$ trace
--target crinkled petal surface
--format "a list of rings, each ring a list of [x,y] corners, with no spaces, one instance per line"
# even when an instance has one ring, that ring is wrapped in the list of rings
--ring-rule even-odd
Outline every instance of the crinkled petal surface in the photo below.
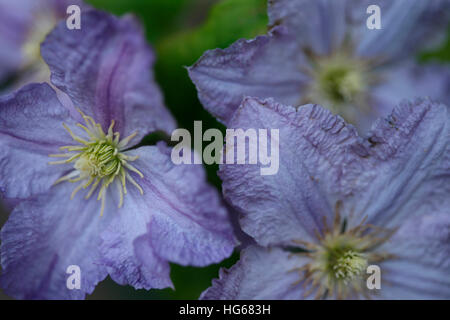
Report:
[[[101,248],[103,260],[112,279],[118,283],[124,285],[128,284],[137,289],[146,288],[144,289],[173,287],[170,277],[170,267],[168,262],[157,255],[152,248],[148,245],[149,241],[146,231],[146,226],[151,216],[151,210],[148,206],[144,197],[140,195],[137,191],[133,190],[134,186],[129,186],[128,194],[125,199],[124,207],[113,213],[117,215],[102,234],[102,243]]]
[[[27,201],[22,202],[15,208],[1,232],[1,264],[3,270],[0,279],[1,286],[5,293],[13,297],[23,299],[83,299],[86,293],[91,293],[97,283],[105,278],[107,274],[106,269],[102,266],[99,248],[101,232],[108,223],[112,215],[106,215],[100,218],[100,203],[91,198],[89,202],[85,200],[80,192],[74,199],[70,201],[70,195],[74,187],[72,183],[63,183],[56,186],[49,192]],[[79,266],[81,273],[81,289],[68,290],[67,284],[70,274],[66,273],[68,267],[73,265]],[[107,202],[106,209],[110,214],[112,202]]]
[[[269,249],[256,246],[251,246],[241,251],[241,258],[234,266],[229,269],[221,269],[219,279],[214,279],[211,287],[201,294],[201,299],[208,300],[253,300],[282,299],[286,300],[293,299],[300,299],[304,291],[301,283],[296,283],[299,279],[299,274],[293,269],[302,267],[306,262],[306,258],[294,255],[277,248],[273,248]]]
[[[199,97],[204,107],[226,125],[246,95],[264,98],[272,97],[284,103],[296,105],[300,102],[300,94],[307,78],[299,69],[301,65],[305,63],[305,58],[302,54],[300,48],[291,36],[287,35],[284,28],[275,28],[266,36],[260,36],[252,40],[240,40],[224,50],[218,49],[208,51],[188,70],[191,79],[197,87]]]
[[[338,1],[330,0],[317,0],[313,1],[307,0],[268,0],[268,7],[269,25],[274,26],[279,25],[286,26],[290,32],[295,36],[295,40],[300,43],[303,48],[307,48],[318,54],[327,54],[340,46],[344,38],[346,30],[346,14],[347,0]]]
[[[413,51],[426,47],[431,43],[436,43],[435,39],[442,39],[450,17],[448,10],[450,6],[450,0],[433,0],[429,1],[415,0],[342,0],[338,1],[330,0],[271,0],[268,5],[269,25],[273,26],[278,25],[286,26],[292,34],[296,36],[297,41],[317,54],[323,55],[328,53],[342,45],[346,36],[356,48],[357,53],[365,57],[375,57],[385,61],[395,59],[409,55]],[[381,29],[368,29],[366,21],[373,12],[366,11],[372,4],[380,7]]]
[[[382,277],[382,287],[380,291],[380,297],[384,299],[450,299],[450,213],[447,206],[441,208],[440,212],[436,212],[411,219],[404,223],[390,241],[379,250],[385,249],[395,255],[394,259],[388,260],[381,265]]]
[[[271,99],[261,100],[254,98],[246,98],[230,122],[229,128],[257,129],[279,130],[279,171],[273,175],[261,175],[261,165],[244,164],[246,165],[226,164],[220,166],[220,175],[223,181],[223,190],[225,198],[235,207],[242,212],[241,225],[244,231],[251,235],[262,245],[279,244],[292,245],[295,239],[310,240],[314,238],[314,232],[322,230],[324,218],[330,223],[334,215],[337,201],[353,192],[353,180],[357,178],[361,157],[357,152],[362,147],[353,127],[345,124],[341,118],[332,115],[328,110],[316,105],[305,105],[297,109],[277,103]]]
[[[449,144],[450,132],[450,115],[448,106],[425,99],[418,99],[411,102],[406,101],[395,107],[390,116],[384,119],[379,119],[374,125],[368,137],[369,144],[368,154],[364,161],[365,169],[354,182],[357,191],[352,199],[344,203],[348,211],[353,211],[359,215],[369,216],[369,222],[377,225],[387,227],[396,227],[402,224],[404,220],[415,215],[428,214],[434,212],[439,208],[450,208],[450,182],[450,148]]]
[[[144,175],[143,179],[131,172],[132,177],[141,185],[144,191],[143,196],[129,182],[123,207],[118,210],[118,195],[113,184],[108,190],[106,206],[103,217],[100,217],[100,203],[93,198],[85,200],[81,191],[70,201],[70,195],[76,185],[67,182],[56,185],[48,193],[18,204],[2,231],[2,261],[3,273],[0,284],[7,294],[19,298],[55,299],[84,298],[85,294],[92,292],[96,284],[108,274],[118,283],[146,289],[171,287],[169,261],[187,265],[202,266],[219,262],[230,255],[234,249],[235,241],[227,213],[214,189],[207,185],[203,167],[186,165],[176,166],[170,161],[170,148],[161,145],[152,147],[143,147],[129,152],[132,156],[136,155],[141,158],[133,163]],[[82,273],[81,290],[68,290],[66,286],[67,275],[66,270],[69,265],[79,265]]]
[[[68,30],[65,22],[61,22],[50,34],[42,45],[41,49],[43,58],[48,64],[52,73],[51,81],[60,89],[69,95],[74,105],[101,124],[105,130],[109,127],[111,120],[115,120],[116,124],[115,130],[126,136],[138,130],[138,140],[148,133],[157,130],[170,132],[175,128],[175,123],[168,111],[163,105],[161,92],[155,83],[151,69],[154,59],[154,54],[147,45],[141,29],[133,18],[129,16],[120,19],[102,12],[92,10],[84,13],[81,30]]]
[[[46,191],[62,174],[63,166],[52,166],[47,163],[53,159],[47,156],[58,152],[58,147],[72,143],[71,137],[67,133],[62,124],[74,125],[67,109],[60,104],[54,91],[48,84],[31,84],[14,93],[1,97],[0,102],[0,190],[4,197],[11,198],[26,198],[32,195]]]
[[[141,196],[130,183],[127,188],[129,193],[125,198],[124,206],[103,235],[104,242],[102,247],[107,263],[111,267],[109,271],[113,279],[123,284],[128,283],[137,287],[148,288],[155,287],[159,288],[171,286],[167,261],[184,265],[203,266],[221,261],[232,253],[235,243],[232,229],[226,210],[223,206],[216,191],[207,185],[203,167],[196,165],[174,165],[170,158],[170,149],[160,143],[158,146],[142,147],[128,153],[140,157],[132,164],[144,174],[144,179],[132,174],[145,193]],[[145,268],[138,269],[145,262]]]
[[[449,206],[449,121],[448,107],[428,100],[418,100],[414,102],[404,102],[394,109],[390,117],[378,121],[366,140],[358,137],[353,127],[345,124],[343,120],[317,105],[306,105],[297,109],[279,104],[270,99],[264,101],[247,97],[230,122],[230,128],[255,129],[279,129],[279,170],[276,175],[261,176],[260,165],[222,165],[220,170],[225,198],[242,213],[241,224],[243,230],[252,236],[261,245],[292,244],[292,240],[312,240],[315,230],[322,231],[324,218],[329,222],[337,210],[337,204],[342,202],[340,213],[349,217],[349,225],[358,224],[364,216],[368,216],[370,222],[378,226],[393,227],[400,225],[405,218],[434,211],[441,206]]]

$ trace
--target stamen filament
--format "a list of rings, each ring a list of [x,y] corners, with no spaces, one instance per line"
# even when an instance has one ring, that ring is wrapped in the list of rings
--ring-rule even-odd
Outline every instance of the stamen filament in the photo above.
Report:
[[[97,178],[97,179],[92,186],[85,198],[86,200],[90,198],[96,189],[101,180]]]
[[[64,123],[63,124],[64,128],[67,130],[73,139],[74,140],[80,143],[87,145],[88,143],[88,141],[82,139],[75,135],[69,127]]]
[[[127,173],[126,176],[129,181],[140,191],[141,195],[143,195],[143,190],[137,182]]]

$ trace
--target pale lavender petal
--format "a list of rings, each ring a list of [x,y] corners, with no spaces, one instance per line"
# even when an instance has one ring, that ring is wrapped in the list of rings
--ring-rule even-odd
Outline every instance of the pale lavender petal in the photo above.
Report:
[[[381,271],[382,287],[380,291],[380,297],[386,299],[450,299],[450,214],[449,207],[443,206],[440,212],[436,212],[413,219],[408,220],[397,232],[389,242],[384,245],[380,250],[386,249],[390,253],[396,256],[392,259],[388,260],[380,265]]]
[[[356,52],[360,55],[366,57],[375,57],[379,60],[389,60],[413,54],[418,50],[425,47],[436,38],[436,35],[443,35],[448,24],[450,16],[448,12],[450,1],[432,0],[428,1],[416,0],[397,0],[388,2],[385,0],[363,1],[355,0],[350,2],[350,10],[362,17],[352,24],[353,41],[357,46]],[[365,22],[369,15],[364,13],[369,4],[379,5],[381,9],[381,29],[368,29]]]
[[[293,269],[300,268],[307,262],[305,257],[294,255],[276,248],[268,249],[256,246],[251,246],[241,251],[241,258],[234,266],[229,269],[221,269],[219,279],[214,279],[211,287],[201,294],[201,299],[208,300],[273,300],[277,299],[290,300],[299,299],[303,297],[304,289],[301,282],[298,282],[300,275]]]
[[[137,289],[146,288],[144,289],[173,287],[170,277],[170,267],[167,261],[157,256],[151,246],[149,246],[149,238],[146,234],[147,230],[147,226],[152,216],[151,208],[149,208],[147,201],[150,201],[148,197],[148,193],[141,195],[134,186],[128,185],[123,207],[111,213],[105,212],[105,214],[113,214],[114,218],[110,225],[103,231],[101,236],[103,241],[101,245],[102,261],[107,267],[108,272],[113,280],[122,285],[130,285]],[[139,177],[135,178],[139,181]]]
[[[450,66],[443,64],[433,64],[419,65],[413,61],[406,61],[399,64],[391,65],[379,70],[377,77],[379,76],[380,84],[372,88],[371,95],[373,105],[377,106],[376,110],[383,116],[389,115],[393,106],[401,102],[402,99],[414,99],[418,97],[428,97],[434,100],[445,104],[450,105]]]
[[[161,288],[173,287],[170,277],[170,266],[167,261],[157,256],[152,248],[148,245],[149,241],[146,231],[146,224],[149,218],[148,208],[142,205],[143,200],[141,196],[130,190],[130,195],[127,196],[125,207],[113,212],[117,216],[107,229],[102,234],[102,242],[101,249],[103,262],[106,266],[109,274],[113,280],[122,285],[130,285],[137,289],[143,289]]]
[[[67,29],[65,22],[60,23],[42,44],[41,51],[44,59],[48,64],[52,73],[52,82],[60,89],[70,96],[75,106],[79,108],[102,125],[106,131],[113,119],[116,123],[116,130],[124,135],[128,135],[135,131],[139,132],[137,141],[150,131],[160,130],[171,132],[176,124],[163,104],[161,92],[155,83],[151,69],[154,61],[154,54],[147,44],[141,29],[135,20],[129,16],[120,19],[99,11],[88,11],[83,14],[82,26],[81,30],[71,30]]]
[[[144,147],[135,151],[140,157],[139,168],[142,168],[145,179],[142,186],[146,195],[146,201],[152,214],[152,218],[148,226],[148,235],[150,239],[150,244],[159,256],[177,264],[201,266],[219,262],[231,254],[235,244],[232,228],[227,213],[216,190],[207,184],[204,169],[201,165],[174,165],[169,158],[171,150],[160,143],[157,147]]]
[[[367,215],[371,223],[387,227],[398,226],[408,217],[434,212],[437,208],[450,207],[450,184],[448,183],[450,175],[450,147],[448,142],[450,134],[450,114],[447,106],[425,99],[412,102],[404,102],[395,108],[389,117],[377,121],[368,137],[369,147],[363,170],[354,182],[357,191],[354,198],[344,203],[348,209],[362,215]]]
[[[328,110],[316,105],[305,105],[297,109],[279,104],[270,99],[261,101],[255,98],[246,98],[230,122],[229,128],[254,129],[272,129],[279,130],[279,171],[272,175],[261,175],[260,168],[268,166],[249,164],[225,164],[220,166],[220,175],[223,181],[223,190],[225,198],[238,210],[242,212],[241,223],[243,230],[256,239],[258,243],[264,246],[277,244],[292,245],[294,240],[302,239],[306,241],[315,239],[315,231],[322,231],[324,219],[330,223],[335,214],[337,202],[354,193],[354,180],[358,179],[362,160],[367,153],[363,147],[353,127],[345,124],[341,118],[332,115]]]
[[[73,126],[73,121],[70,117],[68,110],[61,105],[53,89],[47,84],[31,84],[16,92],[0,98],[0,174],[1,178],[0,185],[0,191],[7,198],[26,198],[32,195],[46,191],[61,175],[66,168],[62,166],[49,165],[48,162],[54,160],[47,155],[58,153],[58,147],[73,144],[72,139],[63,126],[63,122]]]
[[[307,80],[307,76],[301,72],[300,65],[307,63],[298,44],[286,32],[284,28],[275,28],[266,36],[260,36],[252,40],[240,40],[235,43],[225,50],[219,49],[208,51],[188,70],[191,79],[197,87],[199,98],[205,108],[221,121],[226,124],[240,104],[243,98],[248,95],[264,98],[271,97],[288,104],[298,105],[300,101],[302,88]]]
[[[27,29],[32,17],[29,10],[27,7],[31,4],[32,0],[20,1],[0,0],[0,81],[5,80],[6,77],[19,68],[22,62],[21,46],[26,37]]]
[[[168,261],[184,265],[202,266],[219,262],[232,253],[235,243],[227,212],[220,202],[217,192],[207,184],[203,167],[198,165],[174,165],[170,158],[170,149],[161,145],[150,147],[143,147],[130,151],[130,155],[138,155],[139,159],[132,164],[145,175],[143,179],[132,173],[133,178],[143,187],[144,194],[140,195],[133,185],[128,185],[128,193],[125,197],[124,207],[119,210],[118,215],[104,233],[102,251],[110,268],[109,271],[115,280],[123,284],[127,283],[139,288],[159,288],[171,286],[168,270]]]
[[[332,0],[269,0],[268,5],[269,25],[272,26],[282,25],[287,27],[289,31],[295,38],[297,42],[301,44],[302,48],[306,48],[317,54],[327,54],[341,45],[346,33],[346,10],[347,0],[342,0],[338,1]]]
[[[15,208],[1,232],[1,256],[2,274],[0,278],[0,284],[5,293],[12,297],[24,299],[83,299],[85,295],[91,293],[97,283],[105,278],[107,274],[105,267],[101,265],[101,258],[99,250],[100,234],[113,215],[115,209],[112,202],[107,202],[105,212],[109,213],[100,218],[100,203],[92,198],[88,201],[84,199],[82,194],[77,194],[74,199],[70,201],[70,195],[75,186],[71,183],[63,183],[56,186],[48,193],[21,203]],[[81,271],[81,288],[69,290],[66,283],[69,276],[66,269],[72,265],[79,266]]]

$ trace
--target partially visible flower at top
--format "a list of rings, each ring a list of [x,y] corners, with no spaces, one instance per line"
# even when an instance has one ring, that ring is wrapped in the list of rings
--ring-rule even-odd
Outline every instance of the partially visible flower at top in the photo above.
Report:
[[[0,0],[0,85],[11,78],[15,80],[5,89],[10,90],[32,82],[49,81],[50,71],[40,55],[40,46],[46,36],[55,26],[59,21],[67,16],[67,7],[73,4],[81,7],[82,9],[86,7],[81,0]]]
[[[208,51],[189,69],[190,76],[197,88],[199,97],[205,108],[226,125],[245,95],[263,98],[271,97],[282,103],[298,106],[308,103],[318,103],[356,125],[361,132],[365,132],[376,117],[389,115],[389,108],[404,99],[419,96],[428,96],[444,103],[450,104],[450,68],[446,65],[431,64],[417,65],[415,57],[419,50],[426,48],[442,39],[449,22],[450,10],[450,0],[363,0],[268,0],[268,10],[270,29],[269,34],[250,40],[240,39],[225,50],[219,49]],[[366,25],[367,9],[371,4],[380,5],[382,30],[369,30]]]
[[[440,299],[450,299],[450,109],[446,106],[426,99],[400,103],[388,118],[377,120],[367,139],[360,138],[354,127],[345,123],[342,118],[317,105],[305,105],[298,109],[277,103],[270,99],[246,98],[229,123],[229,128],[259,128],[264,129],[279,128],[280,168],[277,175],[261,176],[257,165],[221,165],[220,171],[225,199],[241,213],[240,222],[242,229],[254,238],[259,246],[253,245],[242,251],[240,261],[228,271],[222,270],[219,279],[202,295],[202,299],[278,299],[325,298]],[[368,290],[366,283],[368,276],[366,268],[370,265],[378,265],[381,271],[381,289]]]
[[[231,254],[234,246],[234,238],[227,214],[215,189],[207,185],[202,166],[175,166],[170,159],[170,149],[163,144],[134,148],[146,133],[158,130],[170,132],[175,128],[174,120],[164,107],[161,94],[150,71],[155,57],[146,43],[141,30],[133,18],[126,17],[119,19],[102,12],[92,11],[83,14],[83,29],[68,30],[62,21],[48,36],[42,46],[42,53],[51,70],[53,84],[68,95],[77,109],[61,104],[52,88],[47,84],[31,84],[14,93],[0,98],[0,191],[6,199],[20,199],[1,231],[1,270],[0,285],[6,294],[18,298],[52,299],[57,298],[82,298],[93,291],[95,285],[109,274],[116,282],[146,289],[171,287],[169,261],[184,265],[203,266],[220,261]],[[66,269],[72,265],[80,266],[81,273],[81,289],[68,290]]]

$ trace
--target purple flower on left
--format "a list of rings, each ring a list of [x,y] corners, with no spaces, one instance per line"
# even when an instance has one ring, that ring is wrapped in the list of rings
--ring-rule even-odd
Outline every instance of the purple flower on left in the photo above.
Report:
[[[7,82],[9,83],[6,90],[10,91],[28,83],[34,82],[47,81],[49,80],[50,73],[47,66],[40,56],[40,45],[44,40],[46,36],[55,26],[58,22],[68,16],[66,12],[69,5],[78,5],[84,10],[87,6],[80,0],[0,0],[0,84]],[[14,81],[7,81],[12,78]]]
[[[70,98],[71,104],[62,104],[49,84],[31,84],[14,93],[0,98],[0,194],[8,201],[17,203],[1,233],[1,263],[3,270],[0,279],[1,288],[12,297],[28,299],[81,299],[93,291],[97,283],[108,275],[120,284],[146,289],[172,287],[169,262],[185,265],[202,266],[218,262],[231,255],[235,242],[227,214],[216,191],[207,185],[203,168],[195,165],[174,165],[170,158],[170,149],[163,144],[134,148],[146,133],[158,130],[170,132],[176,127],[174,121],[163,105],[162,96],[150,73],[154,58],[135,19],[128,16],[120,19],[98,11],[84,12],[82,30],[68,30],[63,21],[49,34],[41,48],[43,58],[50,67],[53,84]],[[71,290],[67,286],[67,268],[72,265],[80,266],[82,288]]]

